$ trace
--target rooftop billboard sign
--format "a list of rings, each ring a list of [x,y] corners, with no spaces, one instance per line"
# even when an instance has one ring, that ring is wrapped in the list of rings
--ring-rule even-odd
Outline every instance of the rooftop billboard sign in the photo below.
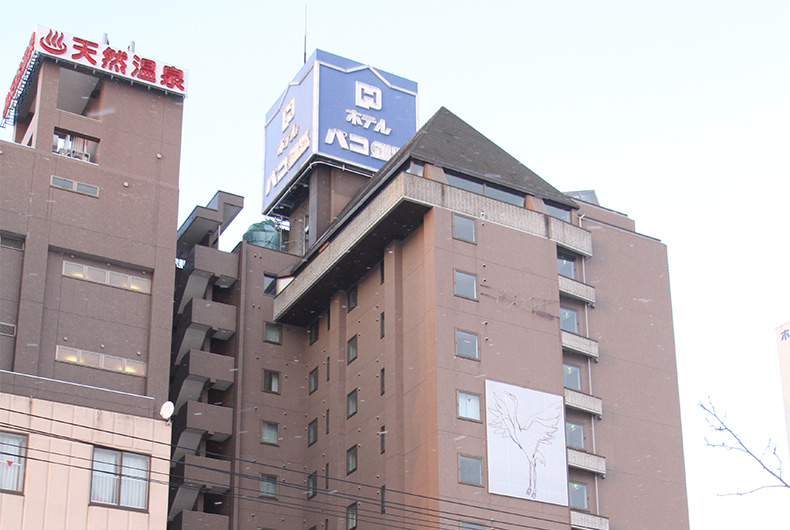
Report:
[[[2,120],[13,120],[14,111],[30,77],[31,68],[38,56],[48,56],[62,61],[80,65],[96,71],[142,84],[168,92],[185,96],[187,92],[188,71],[166,62],[151,59],[128,49],[116,49],[107,44],[102,44],[45,27],[38,26],[29,43],[5,101]]]
[[[265,147],[263,213],[269,212],[314,155],[374,171],[378,169],[417,131],[417,83],[317,49],[266,116],[265,127]]]

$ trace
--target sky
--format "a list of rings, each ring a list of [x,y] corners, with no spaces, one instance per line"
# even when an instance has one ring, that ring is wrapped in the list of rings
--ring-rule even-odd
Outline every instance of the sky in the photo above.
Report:
[[[747,495],[730,495],[772,482],[742,455],[705,447],[706,425],[697,403],[710,399],[744,440],[761,453],[770,438],[790,470],[782,407],[775,328],[790,320],[788,220],[790,177],[790,1],[535,1],[319,1],[131,2],[17,2],[0,35],[0,87],[9,86],[32,32],[38,24],[97,41],[106,32],[112,46],[125,47],[134,39],[137,52],[190,70],[183,120],[179,224],[196,205],[206,205],[218,188],[245,196],[245,209],[222,237],[222,248],[230,251],[249,225],[260,220],[265,115],[302,65],[306,30],[308,56],[316,47],[418,82],[420,126],[444,105],[561,191],[595,189],[603,206],[630,215],[639,232],[661,239],[668,247],[691,530],[732,530],[787,527],[790,490],[771,489]]]

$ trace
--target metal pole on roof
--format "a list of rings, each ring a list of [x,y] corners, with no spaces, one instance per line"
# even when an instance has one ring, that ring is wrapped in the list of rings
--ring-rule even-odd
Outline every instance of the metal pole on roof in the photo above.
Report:
[[[305,5],[304,28],[304,41],[303,60],[303,64],[306,64],[307,54],[306,56],[307,50],[307,0],[305,0]]]

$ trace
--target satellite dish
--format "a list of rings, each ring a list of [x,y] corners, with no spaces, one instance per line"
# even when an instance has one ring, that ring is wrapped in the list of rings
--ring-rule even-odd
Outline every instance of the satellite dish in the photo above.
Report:
[[[173,414],[175,409],[173,402],[167,400],[161,407],[160,411],[160,415],[164,420],[169,421]]]

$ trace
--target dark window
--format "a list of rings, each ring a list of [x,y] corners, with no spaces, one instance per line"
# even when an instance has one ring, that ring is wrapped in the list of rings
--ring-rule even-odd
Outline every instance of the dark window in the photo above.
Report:
[[[477,299],[476,282],[476,275],[456,270],[454,271],[455,295],[471,299]]]
[[[317,492],[317,471],[308,476],[307,481],[307,499],[311,499],[316,496]]]
[[[490,184],[486,184],[486,196],[514,205],[523,207],[524,205],[525,198],[523,193],[513,192]]]
[[[477,359],[479,358],[478,343],[478,334],[473,333],[457,329],[455,330],[456,338],[456,355],[462,357]]]
[[[485,530],[483,526],[481,525],[476,524],[467,522],[461,522],[461,530]]]
[[[354,286],[348,291],[347,296],[347,311],[349,312],[353,310],[357,305],[357,286]]]
[[[550,216],[551,216],[566,222],[571,222],[571,211],[567,208],[556,206],[545,202],[545,205]]]
[[[264,280],[263,284],[264,290],[264,294],[271,295],[276,295],[276,277],[268,275],[264,275]]]
[[[561,329],[569,332],[578,333],[578,322],[577,311],[565,308],[560,308],[560,323]]]
[[[453,238],[474,243],[476,242],[475,235],[475,220],[471,218],[465,217],[457,214],[453,214]]]
[[[314,344],[319,338],[319,322],[320,321],[316,320],[308,327],[309,343],[310,345]]]
[[[355,389],[347,395],[347,418],[351,417],[357,413],[357,390]]]
[[[357,350],[358,336],[356,335],[347,341],[347,365],[354,361],[357,357]]]
[[[485,185],[481,182],[463,176],[457,175],[445,170],[445,175],[448,182],[451,186],[459,188],[481,195],[485,195]]]
[[[380,338],[384,338],[385,336],[385,313],[381,311],[380,318]]]
[[[279,445],[279,439],[278,424],[276,423],[266,421],[262,421],[261,442],[262,443],[273,445]]]
[[[384,425],[382,425],[379,433],[380,437],[380,454],[384,454],[386,450],[386,429]]]
[[[325,424],[326,422],[325,429],[325,433],[329,435],[330,429],[330,409],[326,409],[326,413],[325,417],[326,419]]]
[[[482,459],[474,457],[459,455],[459,478],[460,482],[479,485],[482,485]]]
[[[557,266],[558,274],[565,277],[573,279],[575,278],[575,273],[574,258],[562,255],[558,255],[557,260]]]
[[[52,152],[71,158],[88,162],[98,163],[97,155],[98,151],[99,140],[95,138],[91,138],[69,131],[55,128],[53,136],[53,141]]]
[[[264,325],[264,341],[275,344],[282,344],[282,325],[273,323],[267,322]]]
[[[329,381],[330,379],[330,368],[331,364],[330,362],[331,358],[329,355],[326,360],[326,381]]]
[[[445,175],[449,185],[456,187],[481,195],[485,195],[494,199],[518,206],[523,206],[525,197],[524,193],[519,192],[506,189],[498,186],[483,182],[467,176],[458,174],[445,170]]]
[[[275,371],[265,370],[264,368],[263,373],[263,391],[266,392],[278,394],[280,393],[280,373]]]
[[[383,259],[380,263],[379,269],[380,273],[380,284],[383,284],[385,280],[385,267]]]
[[[380,489],[380,510],[382,514],[387,512],[386,511],[386,486],[382,485]]]
[[[580,368],[572,365],[567,365],[563,364],[563,376],[564,386],[571,389],[581,391],[581,373]]]
[[[318,388],[318,382],[319,378],[318,369],[316,366],[309,374],[309,382],[308,380],[309,394],[314,393]]]
[[[325,485],[325,489],[329,489],[329,462],[325,463],[324,473]]]
[[[383,367],[380,371],[380,395],[384,395],[385,393],[386,388],[385,377],[385,370]]]
[[[317,442],[318,433],[317,426],[317,418],[313,420],[308,424],[308,446],[310,446]]]
[[[355,445],[347,450],[347,475],[353,472],[357,469],[358,465],[357,458],[357,445]]]
[[[353,530],[357,528],[357,503],[354,503],[346,507],[346,530]]]

